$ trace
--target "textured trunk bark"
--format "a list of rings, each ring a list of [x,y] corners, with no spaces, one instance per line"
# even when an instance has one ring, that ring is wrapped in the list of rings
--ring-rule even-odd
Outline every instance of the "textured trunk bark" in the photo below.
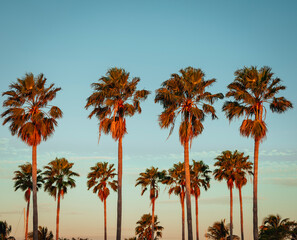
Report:
[[[198,214],[198,196],[195,195],[195,200],[196,214],[196,240],[199,240],[199,229]]]
[[[189,141],[187,140],[184,145],[184,158],[185,168],[186,186],[186,195],[187,213],[187,217],[188,235],[188,240],[193,240],[192,225],[191,206],[191,194],[190,181],[190,177],[189,158]]]
[[[233,196],[232,187],[230,187],[230,240],[233,240]]]
[[[38,218],[37,199],[37,147],[35,144],[32,148],[32,172],[33,194],[33,240],[38,240]]]
[[[118,193],[117,212],[117,229],[116,240],[121,240],[121,230],[122,212],[122,138],[120,138],[118,142]]]
[[[155,218],[154,214],[155,210],[155,199],[153,199],[152,204],[152,240],[154,240],[154,226]]]
[[[104,240],[107,240],[107,221],[106,214],[107,216],[106,209],[106,199],[104,199]]]
[[[185,240],[185,217],[184,202],[184,197],[181,197],[181,201],[182,213],[182,240]]]
[[[253,188],[253,230],[254,240],[258,240],[258,213],[257,198],[257,194],[258,176],[258,160],[259,148],[260,140],[256,139],[255,138],[254,155],[254,169]]]
[[[241,187],[239,187],[239,191],[240,207],[240,213],[241,229],[241,240],[244,240],[244,236],[243,225],[243,213],[242,200],[242,196]]]
[[[60,199],[61,195],[59,191],[58,195],[57,208],[56,224],[56,240],[60,239],[59,238],[59,222],[60,206]]]
[[[28,225],[29,215],[30,201],[31,195],[29,192],[29,195],[27,203],[27,207],[26,220],[25,235],[25,240],[27,240],[28,236]]]

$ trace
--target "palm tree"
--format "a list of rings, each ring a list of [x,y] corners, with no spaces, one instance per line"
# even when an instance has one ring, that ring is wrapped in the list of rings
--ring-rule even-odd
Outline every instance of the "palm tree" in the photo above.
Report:
[[[19,189],[26,192],[24,196],[27,203],[26,219],[25,236],[25,240],[27,240],[28,234],[28,222],[29,214],[30,200],[31,192],[33,187],[32,178],[32,166],[29,162],[25,164],[19,166],[20,170],[14,172],[15,176],[13,178],[14,182],[15,180],[14,187],[16,192]],[[37,191],[41,186],[43,182],[43,180],[41,174],[41,170],[37,169]]]
[[[154,232],[156,233],[156,237],[153,239],[152,236],[152,231],[151,226],[152,218],[151,214],[144,214],[138,222],[137,220],[137,224],[138,224],[135,229],[135,233],[137,237],[137,240],[150,240],[148,239],[159,240],[157,239],[162,238],[162,230],[165,229],[161,226],[159,224],[157,215],[155,216],[154,227]]]
[[[241,161],[238,166],[237,169],[241,171],[242,171],[242,173],[236,175],[235,183],[236,189],[237,187],[239,191],[240,209],[240,213],[241,231],[241,240],[244,240],[243,221],[243,214],[242,191],[241,191],[243,186],[245,186],[247,182],[246,174],[252,175],[252,163],[249,161],[248,160],[249,157],[246,158],[242,158],[240,159]]]
[[[87,99],[87,103],[85,107],[87,110],[91,105],[93,109],[89,116],[90,119],[94,115],[99,119],[99,140],[102,131],[106,134],[111,133],[113,139],[118,142],[118,184],[117,223],[117,230],[116,239],[121,240],[122,203],[122,139],[127,132],[126,129],[126,116],[133,116],[136,112],[141,113],[140,101],[145,100],[150,92],[146,90],[135,90],[141,78],[133,78],[130,82],[129,79],[130,74],[123,69],[117,68],[112,68],[107,71],[106,76],[102,76],[97,82],[92,84],[94,91]]]
[[[231,240],[232,240],[233,232],[233,189],[235,180],[243,175],[245,171],[250,171],[251,167],[251,163],[247,161],[249,157],[250,156],[244,156],[244,153],[241,153],[236,150],[232,153],[231,151],[227,150],[228,151],[223,151],[221,155],[220,155],[215,159],[217,160],[214,165],[216,168],[213,173],[216,180],[220,181],[225,180],[227,181],[227,185],[230,191],[230,234]]]
[[[56,199],[58,196],[57,206],[56,229],[56,240],[60,239],[59,238],[59,224],[60,204],[60,199],[67,193],[68,187],[73,188],[76,186],[75,181],[73,178],[75,176],[79,176],[79,174],[75,172],[74,173],[71,169],[74,163],[70,163],[64,158],[56,158],[55,160],[51,161],[48,165],[44,167],[45,170],[43,174],[45,183],[44,186],[44,190],[47,192]]]
[[[178,164],[174,164],[172,168],[168,170],[168,176],[166,176],[162,183],[169,185],[169,191],[168,189],[169,196],[173,193],[178,196],[179,196],[182,210],[182,240],[185,240],[185,216],[184,203],[186,191],[185,182],[185,176],[184,163],[179,162]]]
[[[206,239],[215,240],[228,240],[230,239],[229,230],[230,229],[229,224],[227,226],[225,223],[225,219],[219,222],[215,222],[213,225],[213,226],[208,227],[208,233],[205,234]],[[234,235],[232,236],[234,240],[239,240],[239,237],[236,235]]]
[[[4,118],[3,125],[10,123],[9,127],[12,135],[17,135],[23,141],[30,146],[32,146],[32,170],[33,192],[33,224],[34,240],[37,240],[38,236],[38,223],[37,200],[37,147],[41,142],[42,140],[46,140],[54,133],[55,127],[57,124],[57,119],[62,118],[62,112],[57,106],[49,106],[49,102],[53,100],[56,96],[56,93],[62,89],[60,88],[55,88],[53,83],[48,87],[46,87],[46,78],[41,74],[36,77],[31,73],[25,75],[25,77],[21,79],[17,79],[17,83],[13,83],[9,86],[10,90],[3,93],[2,96],[7,96],[7,99],[3,103],[3,107],[7,109],[0,116]]]
[[[152,212],[151,231],[152,229],[151,238],[153,240],[154,238],[154,224],[155,220],[154,218],[155,202],[158,197],[159,192],[159,188],[158,183],[162,182],[163,181],[166,174],[166,170],[160,171],[158,171],[158,168],[151,167],[150,169],[146,169],[146,171],[142,173],[140,173],[140,177],[136,180],[136,182],[135,186],[141,185],[142,189],[141,195],[145,194],[144,193],[147,189],[149,186],[150,194],[150,198],[152,206]]]
[[[288,218],[283,219],[278,215],[269,215],[268,217],[264,218],[263,223],[263,224],[260,228],[259,239],[262,240],[279,240],[290,239],[294,239],[292,235],[292,229],[297,226],[295,222],[291,222]]]
[[[106,211],[106,200],[110,193],[108,186],[109,186],[115,191],[117,191],[117,182],[116,180],[112,180],[116,175],[115,171],[114,164],[110,164],[109,166],[107,162],[98,162],[95,166],[90,168],[91,172],[90,171],[87,177],[88,178],[87,187],[88,185],[88,190],[93,187],[93,193],[96,193],[104,204],[104,239],[107,240],[107,230]]]
[[[50,232],[47,227],[43,227],[39,226],[38,231],[38,240],[53,240],[54,238],[54,236],[51,230]],[[30,232],[29,235],[28,234],[30,240],[33,239],[33,232]]]
[[[224,103],[223,110],[226,114],[226,116],[230,121],[236,118],[245,117],[240,128],[240,134],[246,137],[252,137],[254,140],[254,167],[253,190],[253,230],[254,240],[258,240],[258,217],[257,196],[258,174],[258,165],[259,143],[266,137],[267,129],[265,121],[267,111],[265,105],[268,103],[272,112],[281,113],[285,112],[289,108],[293,107],[292,103],[283,97],[276,97],[280,90],[285,90],[286,87],[280,84],[281,80],[279,78],[275,77],[270,68],[266,66],[258,70],[257,67],[253,66],[249,68],[245,67],[236,71],[235,74],[235,80],[227,86],[229,90],[225,96],[234,98],[234,101],[228,101]]]
[[[10,233],[11,233],[12,227],[9,225],[8,225],[6,221],[0,221],[0,240],[6,240],[14,237],[9,237]]]
[[[209,170],[209,166],[202,161],[197,161],[193,160],[193,164],[191,168],[191,190],[192,196],[193,194],[195,198],[196,216],[196,239],[199,240],[199,236],[198,217],[198,199],[200,195],[201,191],[200,190],[201,187],[205,189],[206,192],[210,187],[209,183],[211,178],[209,174],[212,172]]]
[[[185,166],[186,188],[187,213],[188,233],[188,239],[193,240],[191,211],[190,184],[189,152],[189,143],[203,131],[203,127],[202,123],[207,113],[212,115],[212,119],[217,118],[214,107],[212,105],[216,99],[223,98],[223,94],[220,93],[216,94],[212,94],[205,89],[215,83],[215,79],[207,80],[204,79],[204,74],[201,69],[196,69],[192,67],[188,67],[188,68],[180,70],[180,75],[176,74],[172,74],[170,79],[162,83],[162,87],[156,91],[155,102],[160,102],[163,106],[164,110],[159,117],[159,123],[161,128],[167,128],[171,126],[170,135],[174,129],[176,117],[181,114],[181,122],[179,130],[179,138],[181,143],[184,147],[184,158]]]

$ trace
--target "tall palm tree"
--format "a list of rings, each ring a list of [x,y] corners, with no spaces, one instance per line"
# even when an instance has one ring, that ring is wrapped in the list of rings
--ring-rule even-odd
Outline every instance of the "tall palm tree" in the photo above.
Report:
[[[225,180],[227,181],[227,185],[230,191],[230,236],[231,240],[232,240],[233,232],[233,189],[235,180],[244,174],[244,172],[249,171],[250,171],[251,167],[251,163],[246,160],[250,157],[248,156],[244,156],[244,153],[241,153],[236,150],[232,153],[231,151],[227,150],[228,151],[223,151],[221,155],[220,155],[215,159],[217,160],[214,165],[216,168],[213,173],[216,180],[220,181]]]
[[[286,87],[280,84],[281,82],[280,78],[275,77],[270,68],[266,66],[258,70],[255,66],[249,68],[245,67],[236,71],[235,74],[235,80],[230,84],[228,86],[229,91],[227,92],[226,97],[230,97],[234,99],[234,101],[228,101],[224,103],[223,110],[226,114],[226,116],[230,121],[236,118],[245,117],[240,128],[240,134],[246,137],[252,137],[254,140],[254,167],[253,190],[253,230],[254,240],[258,240],[258,210],[257,201],[258,169],[258,159],[260,142],[266,137],[267,129],[265,121],[267,111],[265,105],[268,104],[272,112],[282,113],[293,107],[292,103],[283,97],[275,97],[281,90],[285,90]]]
[[[210,187],[209,183],[211,178],[210,175],[211,171],[209,170],[209,166],[202,161],[197,161],[193,160],[193,164],[191,167],[191,190],[192,196],[193,194],[195,198],[196,218],[196,239],[199,240],[199,236],[198,217],[198,199],[200,195],[201,191],[202,190],[199,189],[204,188],[206,192]]]
[[[184,147],[184,158],[185,166],[186,188],[187,214],[188,232],[188,239],[193,240],[191,211],[190,180],[189,155],[189,143],[203,131],[203,126],[202,122],[207,114],[211,114],[212,118],[213,119],[217,118],[214,107],[212,105],[216,99],[223,98],[223,94],[220,93],[216,94],[212,94],[205,90],[215,82],[215,79],[207,80],[204,79],[204,74],[201,69],[196,69],[192,67],[187,67],[189,68],[179,70],[180,74],[172,74],[170,79],[163,82],[161,88],[157,89],[156,92],[155,103],[159,102],[163,106],[164,110],[159,117],[159,123],[161,128],[166,128],[171,127],[170,134],[171,134],[174,128],[176,118],[181,114],[181,123],[179,129],[179,138],[181,143]]]
[[[55,160],[51,161],[48,165],[44,167],[45,170],[43,174],[45,183],[44,184],[44,190],[56,199],[58,197],[57,206],[56,229],[56,240],[60,239],[59,238],[59,222],[60,206],[60,202],[61,196],[63,199],[64,194],[66,194],[69,187],[72,188],[76,187],[75,180],[72,178],[80,175],[77,173],[72,171],[71,169],[74,163],[70,163],[64,158],[56,158]]]
[[[31,73],[30,74],[26,74],[24,78],[18,79],[16,83],[13,83],[9,86],[10,90],[3,93],[2,96],[7,96],[7,99],[3,103],[3,107],[7,109],[0,116],[4,118],[3,125],[10,123],[9,127],[12,135],[17,135],[23,141],[30,146],[32,146],[32,170],[33,192],[33,224],[34,240],[37,240],[38,236],[38,223],[37,200],[37,147],[41,142],[43,140],[47,140],[54,132],[55,128],[57,125],[57,119],[62,118],[62,111],[56,106],[50,106],[49,103],[51,101],[56,97],[56,93],[62,89],[60,88],[55,88],[53,83],[48,87],[46,87],[46,78],[41,74],[36,77]]]
[[[88,179],[87,183],[88,189],[93,188],[93,193],[97,194],[100,199],[104,204],[104,239],[107,240],[107,231],[106,204],[106,200],[110,193],[108,186],[109,186],[115,191],[117,191],[117,181],[112,179],[117,175],[115,172],[114,164],[110,164],[110,165],[106,162],[98,162],[95,166],[90,168],[91,172],[89,172],[87,177]]]
[[[32,167],[31,163],[27,163],[19,166],[20,170],[14,172],[15,176],[13,178],[14,182],[15,180],[14,187],[16,192],[19,189],[26,192],[24,196],[27,203],[26,217],[25,236],[25,240],[27,240],[28,234],[28,224],[29,212],[30,202],[31,192],[33,188],[32,177]],[[37,191],[42,186],[43,180],[42,176],[41,175],[41,170],[37,169]]]
[[[39,226],[38,231],[38,240],[54,240],[54,236],[51,230],[50,232],[47,227],[43,227]],[[28,234],[30,240],[33,239],[33,232],[30,232],[29,235]]]
[[[268,217],[264,218],[262,227],[261,225],[260,228],[259,240],[277,240],[294,239],[292,235],[292,231],[291,231],[295,226],[296,228],[296,224],[295,222],[291,222],[288,218],[283,219],[278,215],[269,215]]]
[[[242,187],[246,185],[247,181],[247,174],[252,175],[252,163],[249,161],[248,160],[249,157],[245,157],[247,158],[242,158],[240,159],[241,161],[238,166],[237,169],[241,171],[242,171],[242,173],[236,175],[235,183],[236,189],[237,187],[239,191],[240,209],[240,214],[241,232],[241,240],[244,240],[243,220],[243,212],[242,193]]]
[[[118,184],[117,221],[117,230],[116,239],[121,240],[122,203],[122,139],[127,132],[126,129],[126,116],[133,116],[136,112],[141,113],[140,101],[142,101],[146,99],[150,92],[146,90],[136,90],[138,84],[141,78],[133,78],[130,82],[129,78],[130,74],[123,69],[117,68],[112,68],[107,71],[106,76],[102,76],[97,82],[91,85],[94,90],[92,94],[87,99],[87,103],[85,107],[87,109],[92,106],[93,108],[92,112],[89,114],[89,118],[95,115],[98,119],[100,123],[99,126],[99,139],[102,131],[106,134],[111,133],[112,138],[116,141],[118,141]]]
[[[208,233],[205,234],[206,239],[213,240],[229,240],[230,238],[229,232],[230,226],[225,224],[225,219],[219,222],[215,222],[213,225],[213,226],[208,227]],[[239,237],[236,235],[234,235],[232,236],[234,240],[239,240]]]
[[[154,225],[154,232],[156,233],[156,237],[154,238],[152,238],[152,231],[151,226],[152,218],[151,214],[144,214],[138,222],[137,220],[137,224],[138,224],[135,229],[135,233],[137,237],[137,240],[148,240],[150,239],[157,240],[161,238],[162,238],[162,230],[165,229],[161,226],[159,224],[157,215],[155,216]]]
[[[158,197],[159,193],[159,188],[158,183],[162,182],[163,181],[166,174],[166,170],[160,171],[158,171],[158,168],[151,167],[150,169],[146,169],[146,171],[142,173],[140,173],[140,177],[136,180],[136,182],[135,186],[141,185],[142,189],[141,195],[145,194],[144,193],[148,188],[149,186],[151,205],[152,203],[152,215],[151,228],[152,232],[151,237],[152,240],[154,239],[154,226],[155,218],[154,220],[155,214],[154,215],[155,207],[155,202]]]
[[[169,191],[168,189],[169,196],[173,193],[178,196],[179,196],[182,210],[182,240],[185,240],[185,214],[184,203],[186,191],[185,182],[185,176],[184,163],[179,162],[178,164],[174,164],[172,168],[168,170],[168,174],[162,182],[163,183],[169,185]]]

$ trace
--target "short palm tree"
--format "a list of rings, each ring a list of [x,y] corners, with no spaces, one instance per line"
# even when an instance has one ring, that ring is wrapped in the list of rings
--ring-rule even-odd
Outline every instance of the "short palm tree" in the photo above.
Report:
[[[278,215],[269,215],[268,217],[264,218],[263,223],[263,224],[260,228],[259,239],[262,240],[276,240],[295,239],[292,235],[292,231],[291,231],[296,225],[296,223],[292,222],[287,218],[283,219]]]
[[[225,180],[227,181],[227,185],[230,191],[230,236],[231,240],[232,240],[233,232],[233,189],[235,180],[244,174],[244,172],[249,171],[250,171],[251,167],[251,163],[246,160],[250,157],[248,156],[244,156],[244,153],[241,153],[236,150],[232,153],[231,151],[227,150],[228,151],[223,151],[222,154],[217,157],[216,156],[216,161],[214,165],[216,168],[213,173],[214,176],[216,180],[220,181]]]
[[[139,185],[143,188],[142,189],[141,195],[143,195],[145,191],[149,188],[150,198],[152,206],[152,215],[151,228],[152,232],[151,237],[152,240],[154,239],[154,235],[155,209],[155,202],[158,197],[159,193],[159,188],[158,183],[162,182],[163,181],[166,174],[166,170],[160,171],[158,171],[158,168],[151,167],[150,169],[146,169],[146,171],[142,173],[140,173],[140,175],[136,181],[135,187]]]
[[[24,196],[27,203],[26,217],[25,236],[25,240],[27,240],[28,234],[28,224],[29,214],[30,202],[31,192],[33,188],[32,177],[32,166],[29,162],[25,164],[19,166],[20,170],[19,171],[15,171],[14,174],[13,180],[15,181],[14,186],[16,192],[19,189],[26,192]],[[41,174],[41,170],[37,169],[37,190],[42,186],[43,180]]]
[[[55,160],[51,161],[48,165],[44,167],[45,171],[43,173],[45,183],[44,184],[44,190],[56,199],[58,197],[57,206],[56,229],[56,240],[60,239],[59,238],[59,224],[60,204],[60,200],[67,192],[69,187],[72,188],[76,187],[75,180],[72,178],[80,175],[77,173],[72,171],[71,169],[74,163],[70,163],[64,158],[56,158]]]
[[[133,78],[131,81],[129,80],[130,74],[123,69],[117,68],[112,68],[107,71],[106,76],[102,76],[97,82],[91,85],[94,91],[87,99],[86,109],[93,106],[93,111],[89,114],[89,118],[91,118],[95,115],[98,119],[100,123],[99,126],[99,139],[102,131],[106,134],[111,133],[113,139],[118,142],[118,184],[117,223],[117,230],[116,239],[121,240],[122,203],[122,139],[127,132],[126,127],[126,116],[133,116],[136,112],[141,113],[140,101],[145,100],[149,94],[149,91],[145,90],[136,90],[138,84],[141,78]]]
[[[229,240],[230,238],[229,232],[230,226],[225,224],[225,219],[219,222],[215,222],[213,225],[213,226],[208,227],[208,233],[205,234],[206,239],[213,240]],[[232,235],[233,239],[235,240],[239,240],[239,237],[236,235]]]
[[[168,170],[168,174],[162,182],[163,183],[169,186],[169,191],[168,189],[169,196],[173,193],[178,196],[179,196],[182,210],[182,240],[185,240],[185,214],[184,203],[186,191],[185,182],[185,176],[184,163],[179,162],[178,164],[174,164],[172,168]]]
[[[11,232],[12,228],[10,225],[8,225],[6,221],[0,221],[0,240],[5,240],[9,239],[9,236]]]
[[[88,179],[87,183],[88,189],[93,188],[93,193],[97,194],[100,199],[104,204],[104,239],[107,240],[107,231],[106,204],[106,200],[110,193],[108,186],[112,188],[115,191],[117,191],[117,181],[112,179],[117,175],[115,172],[114,164],[109,164],[106,162],[98,162],[95,166],[90,168],[91,172],[89,172],[87,177]]]
[[[193,194],[195,198],[196,218],[196,239],[199,240],[199,236],[198,215],[198,199],[200,195],[201,191],[201,187],[202,189],[203,187],[206,192],[210,187],[210,179],[211,179],[210,175],[211,171],[209,170],[209,166],[202,161],[197,161],[193,160],[193,164],[191,167],[191,190],[192,196]]]
[[[245,117],[240,128],[240,134],[246,137],[252,137],[254,140],[254,167],[253,190],[253,230],[254,240],[258,240],[258,217],[257,196],[258,174],[258,165],[259,145],[262,140],[266,137],[267,129],[266,123],[265,123],[267,111],[265,105],[268,104],[272,112],[281,113],[293,107],[292,103],[283,97],[275,97],[281,90],[285,90],[286,87],[280,84],[281,80],[273,75],[275,74],[271,72],[271,68],[265,66],[258,70],[257,67],[252,66],[251,68],[245,67],[235,72],[235,80],[230,84],[228,86],[229,91],[227,92],[226,97],[230,97],[234,99],[234,101],[228,101],[224,103],[223,110],[226,114],[226,116],[230,121],[236,118]]]
[[[53,240],[54,238],[54,236],[51,230],[50,232],[47,227],[43,227],[39,226],[38,231],[38,240]],[[32,240],[33,238],[33,232],[29,233],[29,239]]]
[[[13,83],[9,86],[10,90],[3,93],[2,96],[7,96],[7,99],[3,103],[3,107],[7,109],[1,115],[4,119],[3,124],[10,123],[9,127],[12,135],[16,135],[27,144],[32,147],[32,170],[33,192],[33,224],[34,240],[37,240],[38,236],[38,223],[37,200],[37,147],[41,142],[43,140],[47,140],[54,132],[55,128],[57,125],[57,119],[62,118],[62,111],[56,106],[50,106],[49,103],[56,97],[56,93],[62,89],[60,88],[55,88],[53,83],[48,87],[46,87],[46,78],[41,74],[36,77],[31,73],[30,74],[26,74],[24,78],[18,79],[16,83]]]
[[[196,69],[192,67],[179,70],[180,74],[172,74],[170,79],[163,82],[161,88],[156,90],[155,103],[159,102],[163,106],[164,110],[159,117],[159,123],[161,128],[166,128],[171,127],[170,134],[172,133],[175,125],[175,121],[180,114],[181,118],[181,121],[179,129],[179,138],[181,143],[184,147],[184,156],[186,185],[187,217],[188,229],[188,239],[191,240],[193,239],[192,227],[190,185],[189,151],[189,143],[203,131],[203,126],[202,122],[207,114],[211,115],[213,119],[217,118],[214,107],[211,105],[219,98],[223,98],[223,94],[220,93],[216,94],[212,94],[205,90],[215,82],[215,79],[207,80],[204,79],[205,76],[201,69]]]
[[[151,226],[152,218],[151,214],[144,214],[138,222],[137,220],[137,225],[135,229],[135,233],[137,237],[137,240],[147,240],[152,239],[152,231]],[[155,216],[154,227],[154,231],[156,236],[155,236],[153,240],[157,240],[161,238],[162,238],[162,230],[165,229],[161,226],[159,224],[157,215]]]

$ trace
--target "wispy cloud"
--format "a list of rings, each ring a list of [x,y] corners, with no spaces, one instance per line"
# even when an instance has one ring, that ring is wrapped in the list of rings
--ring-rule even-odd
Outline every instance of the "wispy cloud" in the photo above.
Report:
[[[270,184],[286,186],[293,187],[297,187],[297,177],[275,177],[271,178],[265,178],[263,179],[265,183],[269,183]]]

